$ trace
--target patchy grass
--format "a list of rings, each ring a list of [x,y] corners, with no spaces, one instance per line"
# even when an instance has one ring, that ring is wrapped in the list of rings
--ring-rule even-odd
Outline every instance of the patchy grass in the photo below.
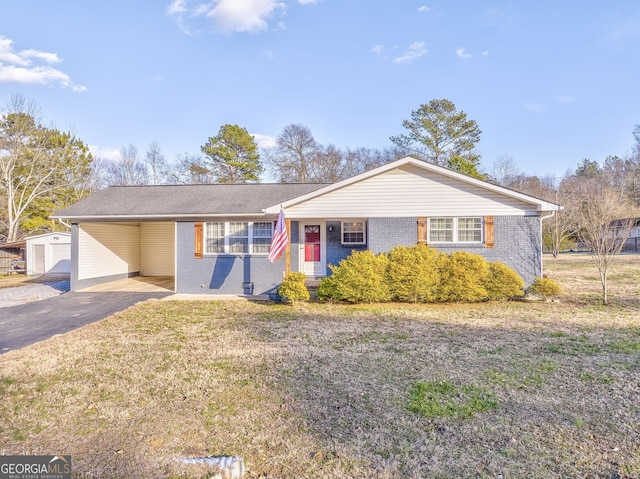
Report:
[[[444,418],[473,419],[477,414],[497,408],[498,404],[493,393],[475,385],[455,385],[447,381],[418,381],[411,386],[409,403],[407,409],[422,416],[429,418]]]
[[[484,478],[575,477],[632,479],[640,477],[640,303],[637,290],[640,268],[636,256],[618,265],[625,279],[611,283],[612,305],[603,308],[584,296],[598,292],[599,284],[585,260],[574,255],[546,261],[547,274],[565,287],[566,295],[558,302],[531,304],[518,302],[453,305],[286,305],[237,302],[192,302],[148,301],[102,321],[24,349],[0,355],[0,450],[7,454],[72,454],[76,478],[202,478],[206,473],[177,463],[180,456],[241,455],[248,466],[247,478],[440,478],[463,477]]]

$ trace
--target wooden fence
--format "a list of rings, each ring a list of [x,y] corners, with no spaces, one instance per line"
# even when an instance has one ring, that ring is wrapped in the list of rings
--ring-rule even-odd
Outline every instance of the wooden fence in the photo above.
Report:
[[[20,255],[12,255],[5,253],[0,253],[0,274],[10,274],[14,272],[21,273],[25,272],[25,266],[23,261]]]

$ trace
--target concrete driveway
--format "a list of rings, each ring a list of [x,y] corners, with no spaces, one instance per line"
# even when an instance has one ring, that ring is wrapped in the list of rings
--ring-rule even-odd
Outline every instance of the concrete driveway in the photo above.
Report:
[[[147,293],[135,292],[103,292],[97,293],[69,292],[50,298],[19,305],[0,308],[0,354],[32,344],[100,320],[141,301],[152,298],[161,298],[171,295],[171,292],[151,292]]]

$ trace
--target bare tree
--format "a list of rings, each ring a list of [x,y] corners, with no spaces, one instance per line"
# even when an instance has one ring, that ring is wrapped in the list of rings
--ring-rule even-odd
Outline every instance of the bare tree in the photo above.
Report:
[[[494,162],[489,175],[491,179],[500,185],[507,187],[511,187],[518,176],[522,174],[514,157],[508,154],[503,154],[498,156]]]
[[[85,178],[86,188],[89,193],[93,193],[107,186],[108,186],[108,170],[111,164],[110,160],[100,157],[94,157],[91,166],[90,174]]]
[[[206,164],[204,159],[201,155],[195,154],[185,153],[177,155],[174,165],[168,175],[169,182],[175,184],[206,184],[215,183],[215,179],[213,174]]]
[[[567,206],[574,221],[574,229],[573,233],[588,250],[599,273],[602,286],[602,304],[608,304],[608,276],[611,267],[617,258],[636,223],[633,210],[629,201],[619,190],[602,184],[597,178],[586,177],[579,180],[574,186],[574,194],[570,202]]]
[[[315,140],[309,128],[300,124],[291,124],[284,127],[282,132],[276,139],[276,146],[265,150],[266,162],[268,169],[280,182],[289,183],[298,183],[311,182],[312,175],[311,166],[320,149],[320,145]]]
[[[121,148],[119,160],[108,165],[106,175],[108,184],[118,186],[143,185],[149,184],[149,174],[146,165],[138,160],[138,149],[132,144]]]
[[[157,142],[151,142],[145,156],[145,161],[149,168],[151,184],[156,185],[164,183],[167,173],[167,163],[159,145]]]
[[[350,149],[342,150],[333,145],[325,146],[316,142],[309,128],[298,124],[292,124],[285,127],[276,140],[276,146],[265,150],[264,155],[268,169],[273,176],[282,182],[307,182],[324,183],[335,182],[356,175],[405,156],[405,151],[401,148],[396,146],[382,150],[363,148]]]
[[[343,156],[348,176],[353,176],[362,173],[404,157],[406,155],[404,150],[396,146],[392,146],[381,150],[377,149],[361,148],[351,149],[347,148]]]
[[[52,128],[44,127],[41,123],[39,109],[33,102],[26,102],[21,95],[13,95],[6,113],[0,116],[0,203],[4,208],[0,215],[1,221],[4,226],[2,233],[8,243],[17,240],[21,235],[21,230],[40,229],[44,223],[50,228],[48,217],[55,208],[64,207],[82,194],[80,180],[88,175],[91,156],[86,145],[69,133],[64,133]],[[32,223],[25,227],[27,219]]]

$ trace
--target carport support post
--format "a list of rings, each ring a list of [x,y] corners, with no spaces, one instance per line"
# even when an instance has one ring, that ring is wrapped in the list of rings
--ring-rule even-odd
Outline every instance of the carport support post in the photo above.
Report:
[[[289,273],[291,269],[290,245],[291,241],[291,219],[285,219],[285,225],[287,233],[288,240],[285,248],[285,274]]]
[[[70,291],[77,291],[78,287],[79,275],[79,263],[80,259],[79,240],[79,232],[80,232],[78,223],[73,223],[71,226],[71,259],[70,282]]]

